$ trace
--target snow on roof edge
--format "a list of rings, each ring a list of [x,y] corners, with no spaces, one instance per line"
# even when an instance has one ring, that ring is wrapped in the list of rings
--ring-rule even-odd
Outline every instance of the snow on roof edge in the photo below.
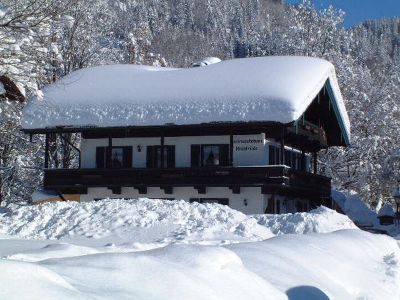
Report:
[[[307,109],[312,102],[324,86],[331,95],[330,96],[334,100],[333,104],[335,111],[336,119],[337,117],[341,130],[345,133],[344,136],[345,142],[348,146],[350,144],[351,136],[351,130],[350,121],[345,107],[343,98],[340,89],[335,71],[335,68],[333,64],[327,61],[331,65],[331,69],[322,78],[321,76],[321,81],[317,84],[304,103],[302,107],[294,116],[297,121],[301,116]]]

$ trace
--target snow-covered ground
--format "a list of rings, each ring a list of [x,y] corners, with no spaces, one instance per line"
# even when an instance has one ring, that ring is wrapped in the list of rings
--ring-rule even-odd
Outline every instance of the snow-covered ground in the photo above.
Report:
[[[359,230],[347,217],[323,207],[310,212],[275,216],[269,215],[248,216],[221,205],[143,199],[135,200],[118,200],[114,199],[90,203],[67,202],[23,207],[12,206],[0,209],[0,299],[231,299],[400,299],[400,250],[396,240],[384,235],[376,235]]]

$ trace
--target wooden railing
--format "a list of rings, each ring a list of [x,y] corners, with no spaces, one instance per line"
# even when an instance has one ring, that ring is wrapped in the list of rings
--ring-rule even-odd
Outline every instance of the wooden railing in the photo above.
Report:
[[[159,168],[155,169],[143,168],[115,169],[45,169],[44,174],[44,188],[48,190],[55,190],[64,193],[85,193],[89,187],[150,187],[155,186],[164,187],[168,186],[172,187],[191,186],[224,186],[233,188],[237,187],[258,186],[262,187],[266,186],[274,188],[287,188],[294,187],[299,189],[320,191],[325,194],[330,192],[330,178],[308,173],[293,171],[288,166],[264,166],[260,167],[214,167],[192,168]]]

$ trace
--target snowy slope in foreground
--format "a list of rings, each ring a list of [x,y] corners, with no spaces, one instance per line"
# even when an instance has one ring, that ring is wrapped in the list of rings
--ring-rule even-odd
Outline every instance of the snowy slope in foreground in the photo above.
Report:
[[[49,241],[40,241],[0,240],[0,251],[4,258],[0,260],[0,299],[103,299],[177,299],[208,299],[230,300],[253,299],[294,299],[320,300],[325,299],[377,299],[394,300],[400,298],[400,251],[394,239],[381,235],[375,235],[358,230],[346,230],[327,234],[285,235],[258,242],[233,244],[225,246],[210,246],[174,244],[153,250],[130,252],[116,245],[99,247],[80,246],[69,244],[53,244]],[[87,253],[90,248],[94,253]]]
[[[190,204],[183,201],[139,200],[112,200],[90,203],[58,203],[29,207],[12,207],[0,210],[0,299],[100,299],[180,299],[202,300],[281,299],[400,299],[400,250],[395,240],[387,236],[370,234],[357,229],[335,230],[355,227],[347,218],[323,207],[309,213],[275,216],[247,216],[221,205]]]

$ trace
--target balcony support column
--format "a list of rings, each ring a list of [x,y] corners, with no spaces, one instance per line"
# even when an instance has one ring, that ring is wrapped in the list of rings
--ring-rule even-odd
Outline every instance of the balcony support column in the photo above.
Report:
[[[48,169],[49,165],[49,136],[46,132],[45,137],[45,159],[44,168],[47,169]]]
[[[313,155],[313,173],[316,174],[317,174],[317,152],[314,152]]]
[[[234,134],[230,133],[230,143],[229,147],[230,145],[229,152],[229,165],[232,166],[233,166],[233,135]]]
[[[305,172],[307,171],[307,169],[306,158],[304,150],[302,150],[301,153],[301,170]]]
[[[283,165],[285,164],[285,128],[283,128],[282,131],[281,144],[281,152],[280,159],[281,157],[280,161],[280,164]]]
[[[165,167],[164,163],[165,164],[164,150],[164,146],[165,142],[164,134],[162,134],[160,138],[160,142],[161,148],[160,150],[161,154],[160,153],[161,157],[161,168],[164,168]]]
[[[106,156],[106,164],[107,168],[111,168],[112,167],[111,163],[112,157],[111,158],[112,151],[113,142],[112,144],[112,138],[110,135],[108,138],[108,146]]]

